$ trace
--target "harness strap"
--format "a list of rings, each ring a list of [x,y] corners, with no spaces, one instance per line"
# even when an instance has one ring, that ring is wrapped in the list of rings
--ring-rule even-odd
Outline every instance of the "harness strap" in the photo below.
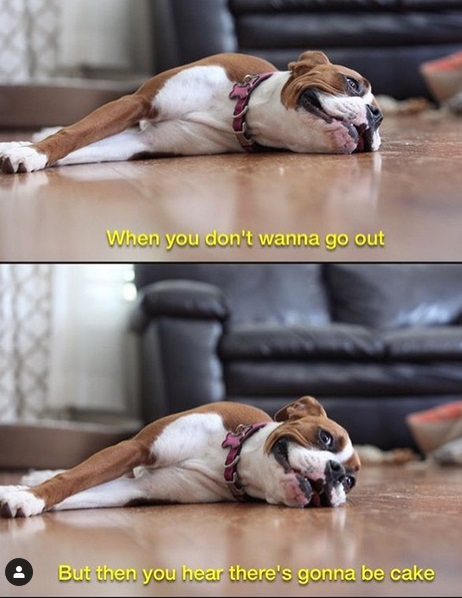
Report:
[[[229,487],[234,497],[239,501],[246,501],[252,498],[248,496],[239,480],[237,469],[237,465],[240,459],[240,455],[244,442],[260,429],[268,424],[267,422],[256,424],[242,424],[237,428],[235,432],[229,432],[222,444],[222,448],[230,448],[225,462],[224,475],[225,480]]]
[[[229,95],[229,99],[237,99],[233,114],[233,129],[242,148],[249,153],[266,149],[252,139],[248,133],[248,129],[246,121],[246,116],[249,109],[249,103],[252,92],[264,81],[273,75],[273,72],[261,73],[263,74],[248,75],[244,78],[243,82],[234,84],[233,88]]]

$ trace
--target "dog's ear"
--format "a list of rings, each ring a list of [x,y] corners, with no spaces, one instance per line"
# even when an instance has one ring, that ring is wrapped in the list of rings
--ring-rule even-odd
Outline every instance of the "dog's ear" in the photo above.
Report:
[[[329,64],[330,62],[327,56],[323,52],[319,51],[307,51],[302,53],[299,57],[298,61],[290,62],[288,65],[288,67],[291,72],[293,76],[297,77],[311,70],[316,66],[324,64]]]
[[[280,422],[288,420],[294,420],[302,418],[306,416],[313,416],[317,417],[322,416],[327,417],[326,412],[320,403],[314,398],[310,396],[305,396],[284,407],[275,414],[274,419],[275,421]]]

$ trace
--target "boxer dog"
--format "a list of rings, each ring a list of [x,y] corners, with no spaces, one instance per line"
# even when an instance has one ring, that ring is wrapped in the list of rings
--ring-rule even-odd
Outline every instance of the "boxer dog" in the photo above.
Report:
[[[161,418],[148,425],[131,439],[100,451],[72,469],[61,472],[34,472],[23,481],[33,485],[41,476],[49,479],[31,487],[25,485],[0,487],[0,511],[3,518],[27,517],[53,510],[117,507],[154,503],[200,503],[226,501],[261,500],[273,504],[295,507],[339,506],[345,503],[347,494],[355,484],[355,474],[360,468],[359,458],[346,431],[327,416],[323,407],[313,397],[304,397],[276,412],[274,422],[263,410],[243,404],[228,402],[218,402]]]
[[[357,72],[331,63],[324,53],[316,51],[301,53],[298,60],[288,64],[289,71],[279,71],[266,60],[242,54],[219,54],[156,75],[140,87],[138,91],[103,106],[78,122],[36,142],[18,142],[0,143],[0,167],[3,173],[31,172],[55,165],[116,161],[150,157],[210,154],[274,149],[305,153],[346,153],[376,151],[380,145],[379,126],[382,120],[382,114],[372,93],[370,83]]]

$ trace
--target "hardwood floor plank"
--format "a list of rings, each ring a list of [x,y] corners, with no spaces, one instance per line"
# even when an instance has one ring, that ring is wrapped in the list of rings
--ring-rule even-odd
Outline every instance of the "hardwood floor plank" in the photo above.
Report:
[[[343,507],[299,510],[263,504],[170,505],[53,513],[25,520],[0,520],[0,550],[4,561],[18,557],[29,559],[34,569],[34,576],[25,593],[10,586],[4,578],[0,580],[1,595],[116,596],[120,595],[211,596],[285,595],[289,596],[460,596],[460,573],[462,565],[462,468],[427,466],[413,464],[409,466],[369,466],[365,468],[348,504]],[[71,566],[78,576],[86,566],[92,581],[58,581],[59,565]],[[111,582],[112,573],[103,567],[114,569],[135,569],[137,578]],[[157,570],[156,576],[176,576],[174,581],[143,581],[143,570]],[[361,576],[379,575],[383,570],[383,581],[362,581]],[[199,569],[210,576],[209,580],[193,580]],[[261,582],[243,578],[262,575]],[[408,576],[408,582],[391,577]],[[322,574],[333,580],[319,581]]]
[[[343,156],[278,153],[187,157],[54,168],[41,172],[16,176],[0,175],[0,260],[5,261],[242,261],[459,261],[462,248],[460,224],[462,220],[462,119],[452,116],[431,115],[388,117],[383,124],[383,146],[379,153]],[[159,234],[160,245],[110,247],[106,231],[125,231],[137,234]],[[319,245],[304,246],[301,240],[281,239],[287,246],[263,246],[257,236],[265,233],[287,235],[293,233],[319,235]],[[174,245],[168,251],[166,235],[180,234],[191,235],[189,246]],[[226,246],[206,246],[205,236],[214,231],[227,236],[220,239]],[[334,236],[326,240],[328,234],[348,235],[348,246],[334,248]],[[367,246],[354,245],[357,233],[359,242]],[[193,246],[197,234],[200,246]],[[251,247],[248,231],[253,235]]]

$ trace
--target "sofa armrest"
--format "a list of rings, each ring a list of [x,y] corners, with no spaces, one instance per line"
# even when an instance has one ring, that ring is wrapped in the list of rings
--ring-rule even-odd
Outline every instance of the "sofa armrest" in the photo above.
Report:
[[[228,315],[228,309],[223,293],[213,285],[196,281],[159,281],[141,292],[139,300],[131,318],[131,328],[139,337],[139,352],[141,399],[141,415],[145,423],[168,414],[192,408],[199,405],[225,399],[225,390],[223,368],[217,350],[223,331],[224,323]]]
[[[224,321],[229,315],[228,306],[224,295],[221,290],[211,284],[187,280],[167,280],[152,284],[141,291],[137,305],[131,316],[130,326],[132,330],[139,333],[145,330],[153,318],[160,316]]]

